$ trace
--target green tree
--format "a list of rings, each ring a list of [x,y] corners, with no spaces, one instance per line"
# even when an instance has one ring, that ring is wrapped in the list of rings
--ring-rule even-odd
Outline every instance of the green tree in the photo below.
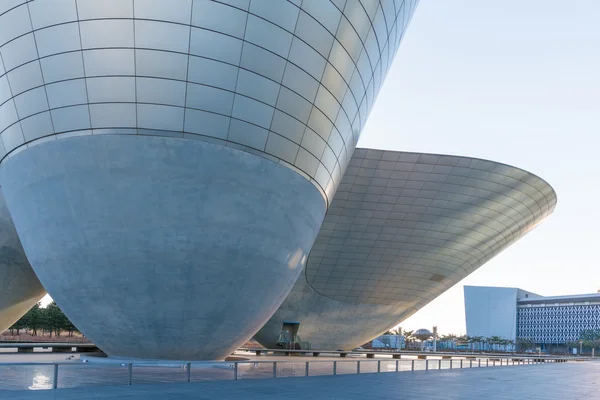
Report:
[[[583,347],[589,348],[592,353],[595,353],[595,351],[600,345],[600,330],[596,329],[597,330],[590,329],[586,330],[582,330],[579,335],[580,339],[583,343]]]
[[[472,352],[474,352],[475,344],[476,343],[478,342],[478,338],[474,336],[472,337],[467,335],[466,337],[469,345],[469,350]]]
[[[50,332],[50,336],[52,336],[52,331],[58,337],[62,331],[67,329],[70,323],[69,321],[57,304],[54,301],[46,307],[45,313],[47,316],[47,328]]]
[[[66,319],[66,324],[64,329],[68,332],[68,336],[71,337],[73,337],[74,332],[79,332],[77,328],[74,325],[69,319],[65,317]]]
[[[27,314],[23,316],[11,326],[9,328],[11,336],[14,335],[14,330],[16,330],[16,333],[18,337],[20,334],[20,330],[22,329],[26,329],[27,327]]]
[[[502,343],[503,339],[501,337],[497,336],[492,336],[487,338],[487,342],[490,346],[491,345],[493,351],[497,351],[498,350],[498,346]]]
[[[524,352],[524,351],[532,349],[535,343],[531,339],[527,338],[517,338],[516,343],[517,351]]]
[[[404,337],[405,343],[405,347],[408,348],[409,348],[410,345],[413,338],[414,329],[410,331],[405,331],[402,333]]]
[[[579,349],[579,342],[577,341],[568,341],[566,344],[567,349],[567,353],[570,353],[571,349],[575,348],[578,349]]]
[[[478,345],[478,350],[481,351],[482,351],[483,347],[484,336],[475,336],[471,338],[471,339],[473,343],[477,343]]]
[[[510,346],[512,350],[510,351],[513,352],[514,350],[515,341],[508,339],[503,339],[502,342],[503,347],[505,352],[509,351],[508,348],[508,346]]]
[[[37,336],[39,329],[44,329],[45,325],[45,316],[44,310],[45,309],[41,308],[41,303],[37,302],[22,318],[26,323],[26,327],[32,331],[32,336]]]
[[[446,335],[446,340],[448,341],[450,345],[450,349],[454,350],[456,346],[456,341],[458,338],[458,336],[454,334],[450,334]]]

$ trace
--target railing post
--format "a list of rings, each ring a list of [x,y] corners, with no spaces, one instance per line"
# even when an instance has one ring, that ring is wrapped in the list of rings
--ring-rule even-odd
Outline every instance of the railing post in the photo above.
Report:
[[[238,380],[238,363],[236,362],[234,362],[234,380]]]
[[[441,370],[442,368],[442,360],[440,360],[442,359],[438,360],[438,369]]]
[[[479,359],[478,362],[478,367],[481,367],[481,359]]]
[[[486,367],[490,366],[489,365],[489,359],[486,359]]]
[[[424,366],[426,367],[425,370],[428,371],[429,369],[429,359],[426,359],[425,362],[426,365]]]
[[[379,359],[377,362],[377,372],[380,373],[381,371],[381,362]]]
[[[130,362],[128,365],[128,385],[132,385],[132,365]]]
[[[412,360],[411,367],[411,371],[414,371],[415,369],[415,360]]]
[[[275,360],[273,363],[273,378],[277,378],[277,363]]]
[[[496,360],[494,358],[493,360],[493,365],[491,366],[495,367]]]
[[[358,360],[357,363],[357,374],[360,374],[360,360]]]
[[[334,361],[333,364],[333,374],[334,376],[337,375],[337,361]]]
[[[470,359],[469,362],[469,368],[470,368],[474,367],[471,365],[473,364],[472,361],[474,360]]]
[[[395,371],[398,372],[399,370],[399,360],[396,360],[396,367]]]
[[[191,363],[187,363],[187,382],[191,382]]]
[[[58,364],[54,364],[54,368],[53,383],[53,389],[57,389],[58,385],[58,369],[59,365]]]
[[[450,364],[449,369],[453,369],[453,361],[454,360],[450,359]]]
[[[307,360],[305,367],[305,376],[308,377],[309,375],[309,363]]]
[[[463,366],[463,361],[461,358],[460,363],[460,367],[462,370]]]

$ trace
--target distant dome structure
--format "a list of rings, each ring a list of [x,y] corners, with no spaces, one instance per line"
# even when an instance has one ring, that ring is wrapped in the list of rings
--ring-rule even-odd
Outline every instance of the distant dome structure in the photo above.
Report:
[[[431,338],[433,334],[428,330],[426,329],[420,329],[415,332],[413,336],[417,338],[417,339],[421,341],[421,351],[425,350],[424,349],[424,342]]]
[[[432,337],[432,333],[429,330],[425,329],[420,329],[416,331],[414,335],[418,340],[423,341],[427,340]]]

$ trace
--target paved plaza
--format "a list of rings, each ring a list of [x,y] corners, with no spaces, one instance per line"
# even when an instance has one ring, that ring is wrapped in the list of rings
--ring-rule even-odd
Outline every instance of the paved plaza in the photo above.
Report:
[[[298,378],[244,380],[236,381],[217,381],[194,383],[178,383],[149,385],[89,387],[41,391],[0,391],[0,398],[36,400],[55,399],[67,400],[74,399],[225,399],[278,399],[286,397],[297,399],[343,399],[347,400],[362,399],[412,399],[443,400],[452,399],[561,400],[600,399],[600,363],[595,362],[533,365],[510,368],[490,368],[434,371],[418,371],[410,373],[390,373]]]

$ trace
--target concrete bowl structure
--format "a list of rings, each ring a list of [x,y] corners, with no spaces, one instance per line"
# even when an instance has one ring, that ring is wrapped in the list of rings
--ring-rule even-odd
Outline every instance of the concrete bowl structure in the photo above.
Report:
[[[357,148],[329,210],[308,259],[304,272],[281,307],[254,338],[266,347],[275,348],[284,323],[296,324],[298,340],[313,349],[351,349],[361,345],[398,324],[491,259],[538,225],[554,210],[557,198],[551,186],[535,175],[514,167],[475,158],[364,149]]]
[[[31,307],[43,297],[46,293],[30,265],[26,257],[5,202],[2,192],[0,190],[0,333],[7,329],[23,316]]]
[[[327,209],[342,178],[372,106],[416,6],[417,0],[376,1],[372,2],[307,0],[303,1],[115,0],[15,0],[0,2],[0,183],[25,252],[41,282],[75,325],[109,355],[139,358],[184,359],[222,359],[253,335],[279,307],[303,269]]]

